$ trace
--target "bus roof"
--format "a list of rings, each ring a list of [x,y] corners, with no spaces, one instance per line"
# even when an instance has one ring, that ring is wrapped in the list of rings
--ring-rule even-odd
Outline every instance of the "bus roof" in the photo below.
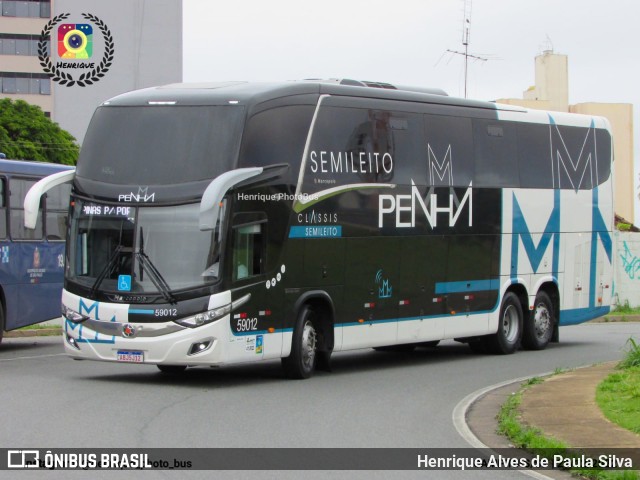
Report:
[[[495,103],[450,97],[442,90],[417,87],[397,87],[377,82],[361,82],[350,80],[304,80],[298,81],[271,83],[240,82],[192,83],[173,84],[134,91],[123,94],[106,101],[102,105],[125,106],[162,105],[219,105],[234,104],[245,105],[251,108],[261,103],[289,96],[304,95],[324,95],[345,96],[459,106],[481,108],[494,110],[498,108]]]
[[[27,161],[4,159],[0,159],[0,173],[17,174],[45,176],[65,170],[73,169],[74,167],[66,165],[34,161]]]

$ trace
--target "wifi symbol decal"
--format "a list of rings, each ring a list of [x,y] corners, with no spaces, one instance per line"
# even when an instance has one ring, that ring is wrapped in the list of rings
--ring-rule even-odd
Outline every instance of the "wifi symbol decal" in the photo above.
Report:
[[[375,282],[378,287],[378,298],[390,298],[392,295],[392,287],[389,282],[388,278],[383,278],[383,270],[381,269],[377,271],[375,278]]]

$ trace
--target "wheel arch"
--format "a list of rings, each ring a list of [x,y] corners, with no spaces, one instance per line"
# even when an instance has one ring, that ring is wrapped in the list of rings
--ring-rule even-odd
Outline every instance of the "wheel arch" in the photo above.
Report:
[[[335,305],[330,295],[325,290],[312,290],[302,294],[296,301],[293,306],[293,318],[297,318],[303,307],[308,306],[317,314],[317,318],[315,326],[319,334],[319,351],[329,353],[333,351],[335,340],[334,334],[335,312]]]
[[[519,283],[515,283],[508,287],[504,293],[502,299],[509,293],[513,293],[517,296],[522,308],[523,315],[527,315],[530,310],[529,305],[528,293],[526,288],[523,284]]]

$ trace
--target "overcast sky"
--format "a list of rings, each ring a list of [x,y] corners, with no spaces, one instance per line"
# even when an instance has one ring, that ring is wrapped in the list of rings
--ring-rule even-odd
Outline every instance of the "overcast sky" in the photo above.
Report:
[[[349,78],[442,88],[453,96],[464,96],[463,57],[445,52],[462,49],[464,0],[238,0],[230,1],[184,0],[184,81],[252,80],[257,81],[314,78]],[[510,97],[522,98],[522,92],[534,83],[534,57],[552,44],[554,52],[569,55],[569,102],[616,102],[633,104],[637,173],[639,160],[640,94],[640,55],[637,38],[640,3],[636,0],[472,0],[469,53],[489,58],[485,61],[469,61],[468,97],[483,100]],[[636,219],[640,218],[640,209],[636,203]]]

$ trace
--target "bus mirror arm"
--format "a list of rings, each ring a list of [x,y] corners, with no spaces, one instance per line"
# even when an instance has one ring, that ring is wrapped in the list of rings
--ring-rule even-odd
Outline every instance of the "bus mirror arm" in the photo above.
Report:
[[[59,185],[73,181],[75,174],[75,169],[55,173],[43,178],[32,186],[25,197],[24,204],[24,223],[26,228],[35,230],[36,226],[40,202],[41,197],[49,190]]]
[[[221,203],[228,190],[248,179],[259,175],[263,172],[263,168],[259,167],[253,167],[251,168],[239,168],[224,173],[215,178],[207,187],[204,193],[200,204],[199,223],[201,231],[211,230],[215,229],[220,212]]]

